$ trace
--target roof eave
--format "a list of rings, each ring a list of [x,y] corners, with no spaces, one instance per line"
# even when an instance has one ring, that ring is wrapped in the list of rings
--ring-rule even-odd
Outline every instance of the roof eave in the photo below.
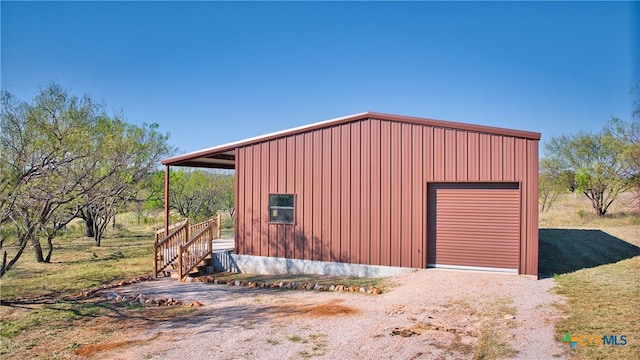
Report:
[[[534,140],[540,140],[542,134],[534,132],[487,126],[415,117],[373,112],[365,112],[351,115],[284,130],[200,150],[162,160],[162,165],[181,166],[210,167],[215,167],[210,162],[207,166],[196,159],[230,151],[240,147],[255,143],[267,141],[321,128],[338,125],[344,123],[366,119],[374,119],[412,123],[437,127],[509,136]],[[226,168],[231,168],[229,164],[225,164]]]

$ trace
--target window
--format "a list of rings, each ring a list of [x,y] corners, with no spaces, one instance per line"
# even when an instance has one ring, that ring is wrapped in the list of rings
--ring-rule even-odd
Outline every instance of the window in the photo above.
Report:
[[[273,223],[294,224],[295,222],[295,203],[293,194],[269,194],[269,222]]]

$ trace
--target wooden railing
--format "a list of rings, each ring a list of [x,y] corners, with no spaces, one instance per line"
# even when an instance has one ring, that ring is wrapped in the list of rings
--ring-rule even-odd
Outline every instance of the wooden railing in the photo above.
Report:
[[[178,271],[178,277],[181,280],[208,256],[212,254],[213,246],[213,239],[221,238],[221,217],[219,214],[217,217],[191,226],[188,219],[180,223],[171,226],[168,237],[159,238],[164,234],[164,230],[158,230],[155,232],[154,249],[155,258],[154,267],[154,273],[156,277],[170,266],[175,266]]]
[[[199,264],[203,260],[212,253],[212,243],[214,236],[214,231],[215,221],[213,219],[193,226],[192,228],[200,229],[193,238],[192,238],[186,243],[180,246],[180,250],[178,254],[178,277],[181,280]]]
[[[156,277],[160,272],[164,271],[173,264],[179,257],[179,253],[180,245],[188,241],[189,224],[188,219],[173,226],[168,236],[158,239],[158,235],[160,230],[155,232],[154,251],[154,255],[155,259],[154,264],[154,273]],[[164,234],[164,229],[160,231]]]
[[[162,228],[155,231],[154,232],[154,239],[157,244],[160,240],[161,240],[167,236],[167,234],[165,234],[165,230],[166,229]],[[168,231],[170,233],[175,229],[183,225],[187,222],[188,222],[188,219],[186,219],[180,222],[169,226]]]

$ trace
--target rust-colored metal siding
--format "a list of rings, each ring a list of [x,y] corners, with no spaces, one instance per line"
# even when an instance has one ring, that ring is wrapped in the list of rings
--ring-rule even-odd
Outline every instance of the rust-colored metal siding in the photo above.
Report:
[[[538,241],[537,214],[538,139],[518,136],[519,132],[497,134],[483,131],[481,127],[468,126],[463,129],[443,126],[439,123],[420,123],[399,118],[369,118],[336,123],[240,146],[236,149],[237,203],[237,252],[243,254],[379,265],[426,268],[429,251],[427,240],[429,232],[427,184],[437,182],[465,183],[470,182],[511,182],[520,184],[520,240],[517,269],[521,274],[537,274]],[[268,195],[275,192],[295,194],[295,225],[268,224]]]
[[[517,270],[520,246],[520,192],[517,183],[429,183],[429,226],[431,230],[428,243],[429,250],[428,266],[454,266],[492,268],[510,270]]]

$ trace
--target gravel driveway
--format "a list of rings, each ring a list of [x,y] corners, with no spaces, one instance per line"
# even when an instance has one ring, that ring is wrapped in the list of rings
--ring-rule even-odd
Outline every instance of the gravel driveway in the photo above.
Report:
[[[140,333],[140,338],[149,339],[141,346],[137,345],[109,353],[101,353],[99,358],[158,359],[294,359],[311,357],[333,359],[470,359],[485,341],[504,358],[533,359],[565,358],[569,355],[566,347],[555,339],[555,327],[560,315],[553,302],[561,303],[563,299],[550,290],[555,284],[553,279],[536,280],[523,276],[491,273],[431,269],[412,271],[392,279],[394,286],[381,295],[353,293],[251,288],[203,283],[180,283],[174,279],[162,279],[130,285],[119,289],[120,294],[142,294],[154,298],[173,298],[188,302],[198,301],[203,304],[187,322],[166,322]]]

